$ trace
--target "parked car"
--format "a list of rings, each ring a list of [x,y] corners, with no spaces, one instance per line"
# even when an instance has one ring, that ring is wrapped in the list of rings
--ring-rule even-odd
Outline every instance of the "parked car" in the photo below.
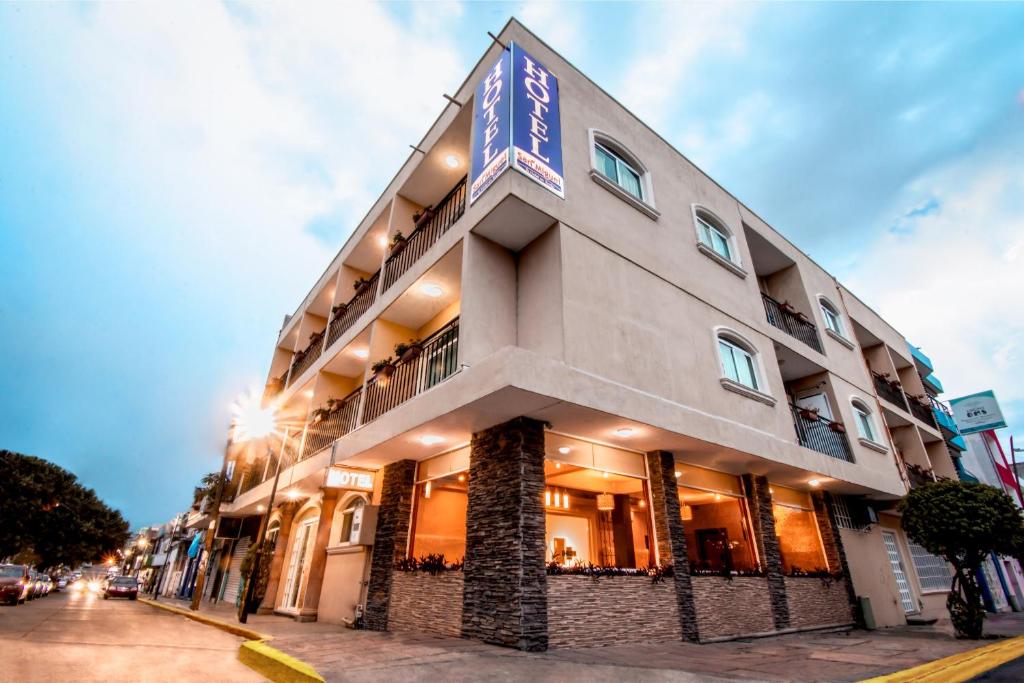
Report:
[[[111,597],[125,597],[136,601],[139,587],[136,578],[129,576],[116,576],[110,580],[107,584],[103,594],[104,599],[108,599]]]
[[[30,589],[30,570],[24,565],[5,564],[0,566],[0,602],[6,602],[15,606],[23,603],[29,599]]]
[[[65,576],[60,576],[56,581],[54,590],[58,591],[62,591],[68,587],[68,580]]]

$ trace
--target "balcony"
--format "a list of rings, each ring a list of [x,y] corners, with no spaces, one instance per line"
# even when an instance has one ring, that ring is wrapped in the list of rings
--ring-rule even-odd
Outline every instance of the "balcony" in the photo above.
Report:
[[[904,410],[908,410],[907,403],[903,392],[898,383],[892,383],[883,376],[872,372],[875,388],[879,396]]]
[[[390,377],[376,376],[367,383],[362,419],[365,424],[450,377],[458,368],[458,347],[459,321],[457,317],[424,341],[422,350],[413,360],[399,361]]]
[[[337,308],[332,314],[332,318],[329,325],[327,344],[328,348],[350,328],[356,321],[374,302],[376,298],[377,284],[380,274],[380,270],[372,275],[369,279],[361,284],[350,301],[342,308]]]
[[[845,432],[845,427],[840,423],[817,417],[812,417],[812,413],[791,404],[790,406],[795,428],[800,445],[831,457],[848,462],[855,462]]]
[[[465,210],[466,190],[466,178],[464,178],[435,206],[426,208],[415,228],[406,240],[404,246],[398,251],[394,251],[384,264],[383,273],[383,291],[387,291],[443,234],[462,217]]]
[[[780,303],[766,294],[762,293],[763,300],[767,319],[770,324],[802,342],[818,352],[823,354],[823,349],[814,324],[805,319],[786,305]]]
[[[359,405],[363,387],[359,387],[343,399],[331,402],[330,406],[322,410],[307,426],[299,457],[300,461],[331,445],[334,441],[349,433],[357,426]]]
[[[267,383],[264,394],[264,400],[268,402],[282,392],[286,385],[288,373],[287,369],[280,377],[271,378]]]
[[[324,331],[312,334],[309,343],[305,349],[296,353],[293,359],[288,378],[288,386],[292,383],[304,373],[320,356],[323,350]]]
[[[923,404],[918,400],[906,394],[907,403],[910,409],[910,413],[919,420],[929,426],[936,429],[938,428],[931,407]]]
[[[906,470],[911,488],[917,488],[934,482],[935,480],[932,470],[910,463],[906,463]]]
[[[960,437],[959,430],[948,408],[942,403],[933,397],[929,397],[932,405],[932,411],[936,422],[945,437],[948,441],[954,441]]]

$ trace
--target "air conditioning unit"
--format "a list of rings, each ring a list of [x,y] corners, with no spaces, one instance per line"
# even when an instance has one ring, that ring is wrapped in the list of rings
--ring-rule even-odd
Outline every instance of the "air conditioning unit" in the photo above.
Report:
[[[356,510],[353,520],[353,543],[359,545],[372,546],[374,543],[379,509],[379,505],[364,505]]]

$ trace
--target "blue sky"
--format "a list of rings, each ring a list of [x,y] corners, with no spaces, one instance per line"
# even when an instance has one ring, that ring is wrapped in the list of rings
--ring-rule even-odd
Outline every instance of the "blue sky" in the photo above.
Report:
[[[993,387],[1016,425],[1024,413],[1024,4],[593,4],[498,3],[239,5],[188,3],[0,4],[0,415],[0,446],[44,457],[67,467],[138,524],[162,522],[187,505],[196,479],[218,466],[232,397],[263,380],[276,331],[347,237],[444,105],[441,94],[455,89],[511,14],[516,16],[767,220],[837,275],[931,356],[950,396]]]

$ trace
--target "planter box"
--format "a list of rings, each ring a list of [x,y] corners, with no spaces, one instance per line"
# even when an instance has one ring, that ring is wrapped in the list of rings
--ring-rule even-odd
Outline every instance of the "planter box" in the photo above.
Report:
[[[407,572],[395,570],[393,574],[388,613],[388,630],[418,632],[457,637],[461,636],[463,593],[464,580],[462,571],[445,571],[436,575],[420,572]]]
[[[849,600],[845,579],[824,580],[820,578],[808,577],[786,577],[785,581],[791,626],[795,628],[802,628],[854,623],[854,615]]]
[[[770,632],[775,629],[767,581],[765,577],[734,577],[730,580],[721,577],[703,576],[693,576],[691,580],[693,588],[699,635],[702,640]]]

